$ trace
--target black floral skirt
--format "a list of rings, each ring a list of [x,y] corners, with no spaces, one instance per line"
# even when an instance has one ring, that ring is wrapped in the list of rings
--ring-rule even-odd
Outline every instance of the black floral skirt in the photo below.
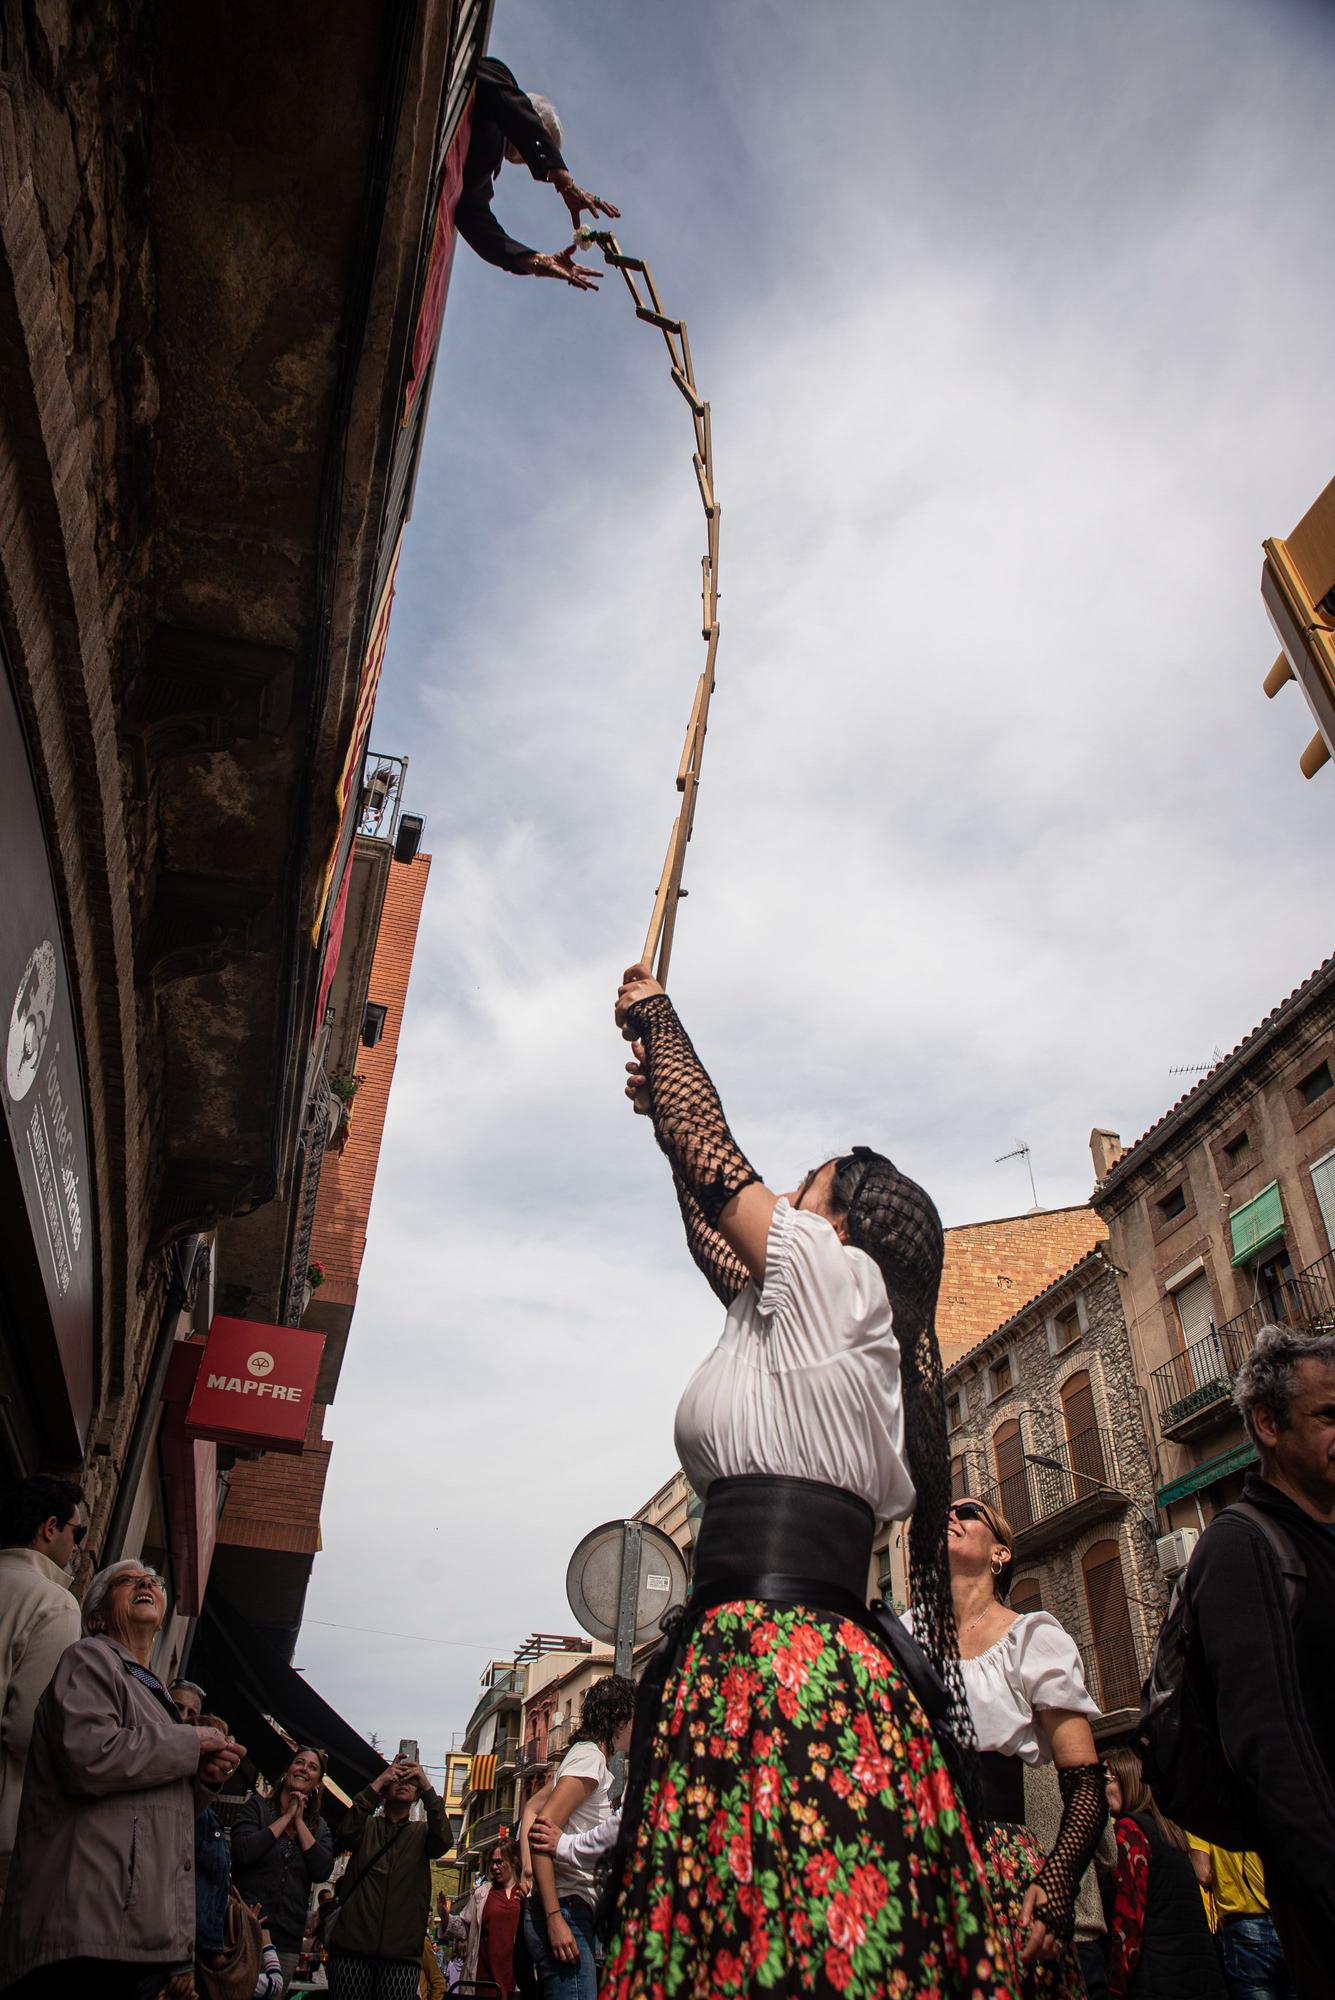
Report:
[[[1020,2000],[1021,1988],[1008,1927],[995,1916],[980,1852],[920,1707],[890,1657],[861,1626],[832,1613],[746,1601],[705,1612],[666,1684],[637,1835],[626,1866],[602,1987],[603,2000],[720,2000],[753,1995],[840,1995],[846,2000]]]
[[[995,1907],[1010,1931],[1017,1954],[1023,1944],[1019,1915],[1025,1894],[1044,1863],[1043,1849],[1025,1825],[1009,1822],[991,1822],[984,1825],[984,1861]],[[1023,1968],[1022,1990],[1026,2000],[1084,2000],[1086,1989],[1083,1974],[1074,1946],[1068,1944],[1057,1959]]]

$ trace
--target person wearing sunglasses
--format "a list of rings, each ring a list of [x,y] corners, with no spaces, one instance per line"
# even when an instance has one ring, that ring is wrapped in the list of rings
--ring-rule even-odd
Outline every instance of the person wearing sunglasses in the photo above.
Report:
[[[1074,1943],[1076,1898],[1107,1820],[1104,1780],[1089,1722],[1100,1713],[1086,1687],[1079,1652],[1066,1630],[1048,1612],[1016,1613],[1007,1604],[1013,1572],[1014,1533],[1004,1515],[984,1501],[964,1495],[948,1509],[947,1549],[963,1679],[980,1754],[986,1861],[996,1899],[1009,1915],[1025,1970],[1026,1994],[1049,2000],[1080,2000],[1087,1988]],[[1057,1835],[1046,1856],[1025,1824],[1025,1766],[1055,1762],[1063,1807]]]
[[[0,1903],[4,1894],[14,1843],[35,1709],[63,1653],[80,1635],[80,1609],[71,1591],[69,1568],[86,1535],[80,1488],[69,1481],[40,1474],[18,1483],[0,1506]]]
[[[945,1547],[950,1462],[934,1318],[945,1240],[931,1199],[883,1155],[861,1145],[821,1162],[787,1195],[770,1192],[733,1139],[713,1085],[662,986],[639,964],[623,976],[615,1017],[633,1048],[627,1091],[668,1158],[692,1256],[727,1311],[721,1339],[692,1375],[677,1411],[675,1441],[685,1476],[704,1501],[690,1597],[640,1682],[612,1886],[603,2000],[637,2000],[648,1991],[839,1995],[856,2000],[902,1991],[933,1999],[1017,1995],[1019,1975],[948,1765],[882,1618],[867,1607],[867,1585],[877,1524],[912,1517],[909,1552],[920,1647],[942,1678],[951,1721],[966,1730]]]

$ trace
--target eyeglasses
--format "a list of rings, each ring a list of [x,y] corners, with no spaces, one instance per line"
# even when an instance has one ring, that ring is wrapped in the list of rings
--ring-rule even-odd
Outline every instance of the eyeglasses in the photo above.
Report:
[[[978,1520],[986,1524],[1000,1540],[999,1532],[995,1521],[985,1508],[974,1502],[953,1503],[948,1510],[949,1515],[962,1522]]]
[[[165,1585],[161,1577],[151,1571],[138,1575],[127,1575],[117,1578],[113,1587],[119,1589],[127,1586],[135,1590],[146,1587],[165,1594]]]

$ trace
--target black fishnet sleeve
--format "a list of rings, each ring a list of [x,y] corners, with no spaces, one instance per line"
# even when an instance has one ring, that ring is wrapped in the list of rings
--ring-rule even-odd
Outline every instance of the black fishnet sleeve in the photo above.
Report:
[[[695,1197],[674,1172],[674,1184],[691,1256],[721,1303],[728,1307],[749,1282],[750,1273],[718,1232],[709,1226]]]
[[[1062,1817],[1054,1844],[1035,1879],[1046,1895],[1046,1902],[1036,1913],[1046,1926],[1067,1942],[1074,1936],[1075,1904],[1080,1882],[1095,1853],[1108,1813],[1102,1763],[1057,1768],[1058,1783],[1063,1803]]]
[[[668,1158],[679,1188],[692,1198],[706,1227],[716,1229],[722,1210],[737,1193],[761,1179],[734,1142],[718,1096],[667,994],[654,994],[626,1009],[625,1022],[644,1049],[644,1071],[656,1140]]]

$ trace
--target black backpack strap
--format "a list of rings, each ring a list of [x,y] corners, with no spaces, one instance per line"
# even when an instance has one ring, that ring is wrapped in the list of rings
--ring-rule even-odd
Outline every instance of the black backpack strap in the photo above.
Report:
[[[353,1875],[350,1882],[345,1876],[335,1889],[336,1902],[340,1910],[347,1904],[370,1872],[388,1852],[409,1821],[405,1820],[398,1823],[389,1836]]]
[[[1238,1500],[1220,1511],[1241,1518],[1260,1531],[1275,1559],[1284,1586],[1288,1612],[1291,1622],[1295,1620],[1304,1603],[1308,1571],[1305,1561],[1287,1529],[1269,1513],[1246,1500]]]

